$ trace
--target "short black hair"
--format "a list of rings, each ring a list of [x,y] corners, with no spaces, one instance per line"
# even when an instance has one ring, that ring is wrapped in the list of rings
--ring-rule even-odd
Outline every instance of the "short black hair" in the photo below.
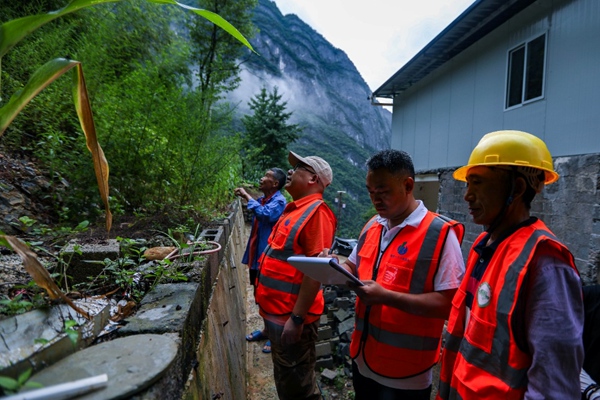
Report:
[[[366,163],[368,170],[386,169],[392,173],[404,172],[409,174],[410,177],[414,179],[414,175],[415,175],[413,162],[409,154],[404,151],[392,149],[382,150],[370,157]]]
[[[278,181],[277,190],[281,190],[284,186],[286,182],[286,174],[282,169],[278,168],[274,167],[276,168],[272,168],[268,169],[273,173],[274,178]]]
[[[535,189],[531,185],[529,180],[521,173],[517,169],[516,176],[523,178],[526,183],[526,188],[522,197],[525,206],[529,211],[531,208],[531,204],[533,200],[537,193]],[[540,182],[544,182],[545,176],[544,172],[540,171],[538,178]]]

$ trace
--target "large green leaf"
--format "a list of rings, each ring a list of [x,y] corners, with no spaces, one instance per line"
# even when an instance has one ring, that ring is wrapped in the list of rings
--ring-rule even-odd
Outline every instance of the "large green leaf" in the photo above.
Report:
[[[83,8],[99,4],[121,1],[123,0],[74,0],[70,3],[61,9],[45,14],[34,15],[12,20],[0,25],[0,58],[4,55],[21,40],[30,33],[47,23],[55,19]]]
[[[150,2],[158,4],[170,4],[177,5],[181,7],[189,10],[201,16],[210,21],[221,28],[227,32],[247,47],[254,52],[253,48],[246,38],[232,25],[220,16],[217,14],[207,10],[192,7],[178,2],[174,0],[147,0]]]
[[[52,12],[25,17],[9,21],[0,26],[0,59],[13,47],[27,35],[52,20],[87,7],[105,3],[118,2],[123,0],[74,0],[63,8]],[[159,4],[173,4],[189,10],[199,15],[212,22],[230,34],[247,47],[254,51],[247,39],[232,25],[217,14],[209,11],[188,6],[173,0],[148,0],[149,2]]]
[[[35,96],[51,83],[75,65],[73,61],[62,58],[49,61],[37,70],[31,77],[27,84],[20,90],[13,95],[7,104],[0,108],[0,137],[6,129],[18,114],[29,102]]]
[[[110,212],[108,200],[109,196],[108,185],[109,168],[103,152],[97,140],[92,114],[82,69],[79,61],[58,58],[48,62],[37,70],[23,89],[13,95],[7,104],[0,109],[0,136],[8,126],[29,101],[48,85],[74,67],[76,67],[73,88],[74,101],[81,125],[87,140],[87,146],[92,154],[96,176],[100,193],[106,209],[106,224],[109,231],[112,223],[112,216]]]

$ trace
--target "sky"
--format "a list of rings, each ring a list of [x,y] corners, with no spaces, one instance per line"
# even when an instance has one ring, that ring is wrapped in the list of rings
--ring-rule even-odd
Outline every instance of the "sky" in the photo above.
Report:
[[[344,51],[355,66],[372,91],[378,88],[474,2],[474,0],[274,0],[282,14],[295,14],[319,33],[334,46]]]

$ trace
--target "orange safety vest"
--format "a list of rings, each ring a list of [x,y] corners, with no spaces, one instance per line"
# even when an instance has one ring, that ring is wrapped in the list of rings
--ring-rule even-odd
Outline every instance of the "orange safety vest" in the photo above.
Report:
[[[520,350],[515,341],[513,334],[512,317],[525,279],[529,271],[529,265],[538,245],[542,242],[552,245],[567,263],[576,271],[573,256],[565,246],[557,240],[555,236],[542,221],[538,220],[532,224],[521,228],[500,243],[483,275],[471,308],[468,324],[465,330],[467,285],[472,271],[480,256],[472,249],[468,258],[466,275],[453,300],[453,307],[450,314],[442,359],[442,368],[440,376],[440,387],[436,399],[495,399],[510,400],[523,398],[527,385],[527,372],[532,363],[531,355]],[[474,247],[486,235],[484,231],[474,243]]]
[[[282,216],[273,230],[269,239],[268,244],[263,253],[259,269],[258,285],[256,291],[256,299],[263,317],[268,318],[264,313],[274,316],[281,317],[290,315],[297,300],[304,274],[286,262],[288,257],[303,254],[298,242],[299,233],[319,207],[323,207],[332,215],[332,219],[336,220],[332,212],[322,199],[318,199],[304,206],[297,208]],[[319,319],[324,309],[324,298],[320,289],[305,318],[305,323],[310,323]]]
[[[395,379],[411,377],[425,372],[435,364],[439,357],[444,319],[419,316],[385,305],[366,306],[357,297],[355,326],[350,345],[350,355],[354,360],[362,349],[366,365],[374,372],[382,376]],[[374,280],[386,289],[398,292],[416,294],[432,292],[434,277],[437,271],[449,229],[454,229],[460,244],[464,233],[464,225],[429,211],[418,227],[406,226],[401,230],[387,247],[378,263],[380,240],[384,227],[373,218],[364,228],[357,246],[357,269],[359,280]]]

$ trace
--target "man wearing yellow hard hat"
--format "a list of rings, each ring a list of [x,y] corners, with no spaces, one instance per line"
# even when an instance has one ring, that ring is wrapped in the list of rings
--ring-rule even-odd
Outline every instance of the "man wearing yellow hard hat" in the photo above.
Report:
[[[475,241],[469,253],[465,277],[453,300],[443,352],[438,399],[580,399],[579,375],[583,362],[583,309],[580,279],[571,254],[542,221],[530,215],[531,202],[544,185],[555,182],[559,176],[554,170],[551,156],[544,142],[535,136],[521,131],[496,131],[484,136],[472,152],[467,165],[456,170],[453,175],[455,179],[468,182],[464,198],[474,222],[486,228]]]

